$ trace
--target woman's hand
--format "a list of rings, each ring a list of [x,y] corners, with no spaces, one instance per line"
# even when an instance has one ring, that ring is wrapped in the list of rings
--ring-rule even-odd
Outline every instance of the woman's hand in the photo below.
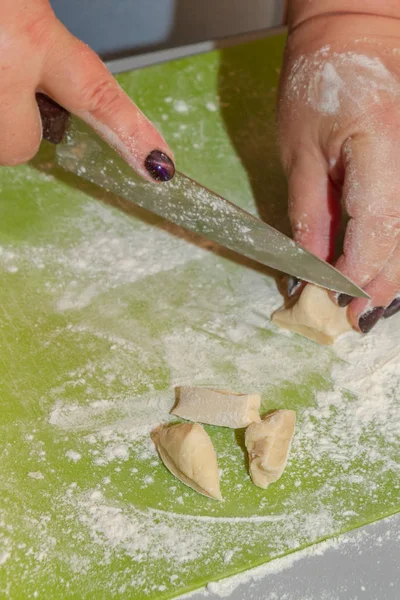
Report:
[[[361,3],[347,1],[312,3],[295,0],[280,87],[279,128],[281,153],[289,184],[289,208],[294,237],[299,243],[325,260],[333,261],[336,239],[341,219],[341,200],[350,219],[347,225],[342,254],[335,265],[364,289],[371,296],[371,300],[349,298],[342,295],[336,299],[341,306],[349,305],[349,316],[354,326],[366,334],[380,318],[390,316],[400,308],[400,21],[397,17],[360,14],[309,14],[310,7],[329,8],[330,4],[340,11],[340,4],[353,6]],[[363,11],[377,2],[362,2]],[[393,3],[380,2],[380,8]]]
[[[97,55],[83,43],[70,34],[55,16],[47,0],[0,0],[0,68],[1,78],[0,101],[0,165],[14,165],[28,161],[37,152],[42,136],[41,120],[35,97],[35,92],[43,92],[67,109],[87,122],[111,145],[115,148],[134,169],[149,180],[166,181],[175,173],[171,150],[153,125],[122,90]]]

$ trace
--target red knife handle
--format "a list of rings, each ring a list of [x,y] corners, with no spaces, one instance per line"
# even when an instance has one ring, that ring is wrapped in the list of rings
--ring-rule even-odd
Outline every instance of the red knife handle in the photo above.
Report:
[[[63,139],[67,129],[70,117],[70,113],[46,95],[41,93],[36,93],[36,100],[39,108],[42,124],[43,138],[54,144],[60,143]]]

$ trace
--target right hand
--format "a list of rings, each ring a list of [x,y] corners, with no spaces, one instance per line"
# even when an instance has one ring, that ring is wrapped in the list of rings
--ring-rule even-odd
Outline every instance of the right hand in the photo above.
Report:
[[[81,118],[96,130],[137,172],[150,181],[166,181],[174,175],[173,154],[161,135],[153,125],[122,90],[100,59],[88,46],[74,37],[55,16],[47,0],[0,0],[0,64],[1,80],[0,103],[0,165],[15,165],[26,162],[36,154],[42,138],[42,129],[40,115],[35,97],[35,92],[43,92],[69,111]]]

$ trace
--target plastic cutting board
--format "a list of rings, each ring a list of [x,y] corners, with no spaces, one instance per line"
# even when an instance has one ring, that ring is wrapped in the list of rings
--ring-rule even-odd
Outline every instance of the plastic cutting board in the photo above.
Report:
[[[273,274],[199,240],[60,170],[53,163],[53,148],[45,144],[31,165],[0,169],[0,353],[0,598],[166,599],[396,512],[400,508],[394,423],[399,422],[395,391],[398,384],[395,367],[392,390],[383,393],[387,408],[368,420],[362,414],[363,401],[344,386],[335,388],[332,372],[347,365],[335,351],[277,331],[268,318],[281,301]],[[263,215],[272,224],[287,232],[285,186],[275,148],[274,111],[277,81],[284,40],[278,37],[121,75],[119,82],[163,132],[176,153],[178,168],[240,205]],[[217,503],[200,496],[174,479],[158,460],[149,436],[152,427],[166,419],[174,401],[173,386],[196,384],[262,393],[264,412],[283,406],[297,410],[298,424],[290,461],[282,480],[265,491],[253,487],[248,475],[242,432],[207,426],[218,455],[224,503]]]

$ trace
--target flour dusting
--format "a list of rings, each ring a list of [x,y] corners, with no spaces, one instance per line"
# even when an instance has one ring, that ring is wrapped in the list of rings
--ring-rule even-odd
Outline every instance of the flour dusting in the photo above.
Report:
[[[294,100],[303,100],[315,110],[323,114],[336,115],[344,107],[349,111],[362,110],[368,102],[379,103],[384,93],[393,98],[400,96],[400,88],[399,83],[383,64],[379,58],[352,52],[329,52],[329,47],[324,47],[313,55],[300,57],[293,65],[289,78],[288,94]]]
[[[141,280],[139,263],[124,271],[105,261],[102,268],[102,305],[93,298],[88,305],[76,305],[70,315],[78,315],[56,331],[73,354],[81,347],[92,348],[47,388],[48,425],[56,435],[68,437],[70,465],[73,469],[75,455],[92,465],[94,484],[88,485],[76,467],[74,483],[66,486],[56,502],[67,519],[74,517],[86,533],[83,562],[76,556],[69,558],[70,569],[78,576],[87,575],[94,565],[130,562],[130,582],[119,571],[102,585],[111,592],[132,586],[151,598],[162,587],[184,590],[186,577],[201,564],[241,565],[250,548],[255,548],[273,558],[331,535],[362,515],[364,503],[379,504],[379,479],[391,473],[394,498],[400,469],[394,458],[399,434],[397,393],[400,334],[395,326],[400,316],[379,324],[367,337],[352,333],[340,340],[333,349],[320,347],[293,334],[282,335],[267,318],[282,301],[274,282],[251,270],[233,269],[229,262],[196,247],[188,249],[188,256],[196,260],[175,263],[173,283],[150,276]],[[281,407],[296,409],[298,421],[288,466],[281,483],[265,492],[249,496],[250,479],[243,463],[243,452],[231,431],[209,428],[221,469],[221,484],[225,502],[218,506],[199,500],[193,491],[183,487],[162,467],[149,434],[159,423],[173,421],[174,385],[201,385],[256,390],[262,394],[262,412]],[[145,301],[151,315],[148,325],[126,313],[132,299],[132,285],[144,287],[134,298]],[[111,240],[120,223],[99,209]],[[155,584],[152,568],[160,558],[166,566]],[[107,282],[118,272],[118,302]],[[53,282],[50,296],[56,300],[66,289]],[[98,266],[85,258],[85,252],[80,256],[86,270],[95,272]],[[29,435],[31,448],[39,446],[40,433]],[[175,248],[176,239],[165,237],[167,247]],[[155,327],[157,338],[153,339],[150,327]],[[83,535],[78,527],[73,539]],[[298,399],[298,394],[306,394],[306,401]],[[59,275],[69,271],[67,263]]]
[[[205,532],[195,532],[192,528],[189,534],[182,522],[176,523],[173,517],[168,516],[165,522],[157,522],[148,511],[137,510],[133,507],[121,507],[112,505],[105,499],[100,491],[87,491],[83,496],[78,496],[73,506],[78,509],[79,519],[88,527],[95,542],[102,545],[105,549],[106,560],[111,561],[114,551],[121,551],[133,559],[135,563],[142,563],[151,558],[156,558],[161,552],[170,561],[180,564],[196,560],[205,550],[209,541]]]
[[[182,114],[185,114],[189,112],[189,107],[187,103],[183,100],[176,100],[173,105],[175,111]]]
[[[281,334],[268,319],[282,301],[275,282],[264,270],[236,263],[212,244],[182,234],[179,228],[168,227],[98,191],[101,201],[92,198],[93,186],[72,181],[55,166],[27,166],[1,170],[2,205],[0,267],[4,282],[0,289],[3,309],[0,332],[2,348],[2,451],[0,523],[0,597],[97,597],[151,600],[173,596],[201,584],[298,550],[365,522],[398,510],[398,384],[400,315],[378,325],[366,338],[352,333],[333,348],[323,348],[292,334]],[[240,89],[255,89],[250,118],[243,121],[234,147],[222,117],[238,99],[236,72],[220,81],[233,89],[218,96],[206,94],[208,77],[215,82],[220,64],[198,70],[188,66],[169,87],[166,79],[158,80],[161,101],[154,114],[180,147],[181,158],[194,152],[199,159],[188,173],[254,213],[253,195],[269,190],[275,218],[284,213],[282,179],[273,153],[272,98],[245,76],[240,81]],[[253,486],[247,469],[242,432],[208,426],[221,471],[222,503],[213,503],[177,481],[160,462],[149,434],[158,424],[171,422],[175,385],[194,385],[260,392],[263,413],[282,407],[297,410],[297,428],[287,468],[280,481],[264,491]],[[344,100],[344,68],[327,53],[319,57],[321,69],[309,98],[324,110],[334,110]],[[199,202],[210,211],[210,224],[217,228],[231,212],[206,191],[198,195],[191,187],[189,217],[196,222]],[[379,64],[353,55],[349,64],[358,77],[373,73],[372,99],[392,84]],[[248,179],[240,158],[247,154],[254,168],[265,155],[258,181]],[[238,234],[254,245],[250,230],[238,219],[230,232],[233,242]],[[181,210],[168,201],[171,218]],[[182,192],[177,182],[170,186],[171,194]]]
[[[29,472],[27,476],[33,479],[39,480],[44,479],[44,478],[43,474],[39,471],[34,471],[36,472]]]
[[[168,571],[170,578],[175,575],[174,561],[192,564],[196,556],[219,556],[217,541],[224,536],[221,558],[224,564],[233,564],[247,545],[268,538],[272,556],[279,556],[283,549],[294,549],[303,543],[321,539],[356,517],[360,508],[355,502],[349,511],[343,498],[343,490],[356,489],[360,495],[360,503],[377,495],[378,482],[370,482],[370,472],[383,463],[394,474],[393,487],[397,486],[399,466],[392,458],[399,436],[398,404],[395,391],[399,358],[400,337],[393,325],[399,317],[380,323],[368,337],[353,332],[341,339],[332,350],[319,347],[294,335],[275,335],[276,329],[266,318],[281,301],[274,285],[250,271],[242,273],[236,282],[234,296],[213,303],[213,310],[201,301],[195,310],[197,326],[177,324],[162,336],[162,352],[170,373],[170,386],[165,390],[133,395],[134,382],[125,367],[125,357],[136,352],[135,338],[117,328],[119,317],[105,329],[93,322],[68,328],[71,337],[89,335],[100,341],[108,339],[114,348],[107,364],[90,362],[69,373],[62,383],[49,392],[54,401],[49,417],[50,424],[63,431],[79,435],[79,452],[91,460],[94,468],[107,470],[96,490],[88,491],[72,488],[67,501],[98,546],[104,561],[111,561],[116,556],[128,556],[136,563],[151,551],[150,546],[157,539],[158,554],[171,561]],[[207,507],[207,515],[197,513],[192,502],[192,491],[184,489],[163,471],[149,435],[158,424],[172,420],[169,412],[174,403],[173,385],[227,385],[226,374],[217,366],[227,360],[232,364],[228,385],[238,389],[249,387],[263,391],[263,410],[273,408],[274,391],[292,381],[300,385],[306,372],[330,372],[330,385],[316,391],[314,400],[307,407],[297,406],[298,424],[284,484],[280,485],[283,513],[274,513],[271,501],[266,498],[249,514],[244,484],[248,476],[240,465],[241,449],[230,441],[213,437],[221,467],[221,483],[228,486],[232,465],[239,476],[234,495],[235,515],[218,514],[213,506]],[[130,481],[136,490],[156,490],[168,480],[168,508],[157,503],[143,511],[136,508],[134,500],[112,499],[106,491],[133,456],[139,468],[131,468]],[[298,554],[265,567],[266,571],[291,566]],[[232,583],[210,584],[209,590],[220,595],[233,589]],[[117,394],[113,389],[120,376],[129,377]],[[181,318],[186,322],[186,314],[193,314],[193,306],[182,307]],[[267,342],[255,333],[272,332]],[[142,580],[143,590],[151,591],[151,584]],[[324,465],[327,460],[332,466],[328,477]],[[95,376],[101,395],[92,387]],[[71,390],[80,402],[70,402]],[[184,529],[186,542],[180,541]],[[240,536],[241,542],[229,544]],[[226,276],[223,267],[219,276]]]
[[[78,462],[82,457],[80,453],[73,450],[68,450],[65,454],[68,459],[74,462]]]

